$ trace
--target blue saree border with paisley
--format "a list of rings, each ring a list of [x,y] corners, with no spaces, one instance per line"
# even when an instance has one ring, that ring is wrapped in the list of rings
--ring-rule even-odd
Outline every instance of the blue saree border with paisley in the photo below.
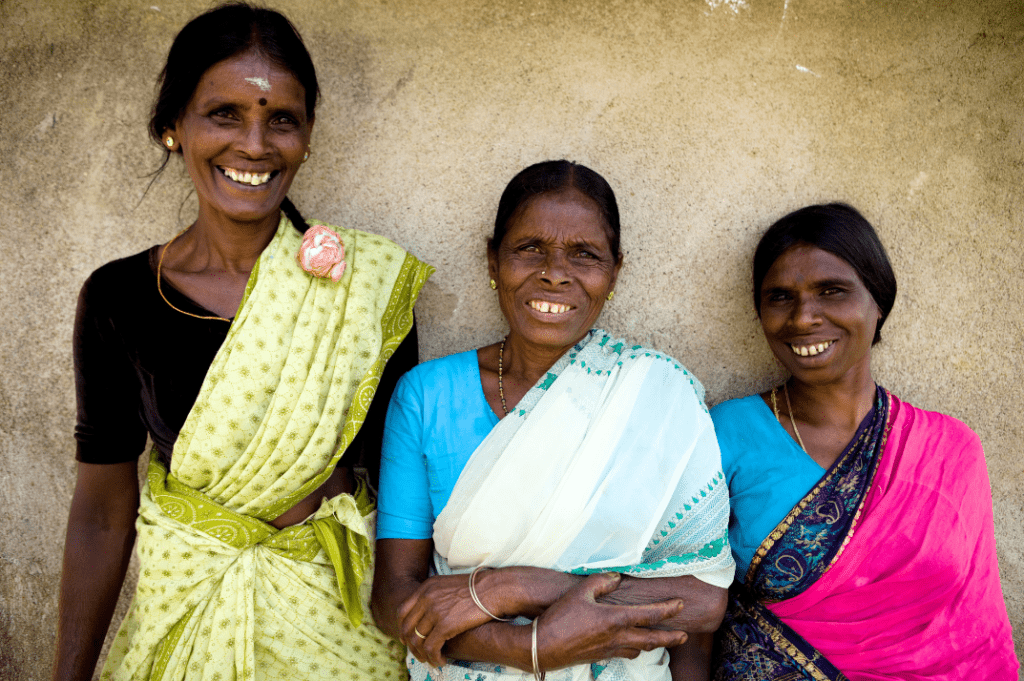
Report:
[[[864,502],[870,490],[884,449],[890,412],[890,396],[877,385],[874,406],[862,421],[847,447],[815,486],[787,515],[757,549],[743,583],[733,583],[725,619],[715,639],[715,681],[796,681],[804,679],[819,681],[845,681],[846,677],[807,641],[773,613],[766,604],[785,600],[805,592],[833,565],[852,536]]]

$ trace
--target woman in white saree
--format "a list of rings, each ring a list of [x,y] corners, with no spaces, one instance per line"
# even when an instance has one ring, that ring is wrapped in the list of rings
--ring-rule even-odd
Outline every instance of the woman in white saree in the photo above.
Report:
[[[372,605],[379,626],[409,646],[408,663],[412,679],[615,679],[708,678],[709,636],[720,621],[733,565],[727,541],[728,502],[716,439],[699,382],[671,357],[592,328],[606,301],[611,299],[621,263],[618,210],[611,187],[596,172],[564,160],[527,167],[510,182],[502,197],[488,251],[490,278],[511,331],[501,343],[422,364],[400,380],[389,410],[382,460],[376,572]]]

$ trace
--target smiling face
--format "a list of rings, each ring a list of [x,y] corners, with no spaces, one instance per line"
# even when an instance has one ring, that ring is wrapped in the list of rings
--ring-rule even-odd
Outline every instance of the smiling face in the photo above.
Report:
[[[620,265],[611,249],[606,223],[596,203],[575,189],[533,197],[510,226],[496,252],[488,252],[490,276],[497,282],[500,307],[510,326],[510,333],[529,343],[551,349],[568,349],[590,330],[600,313],[609,292],[613,290]]]
[[[292,74],[271,63],[257,52],[247,52],[215,64],[204,73],[183,114],[170,133],[175,139],[197,192],[201,219],[248,223],[277,220],[280,207],[308,148],[313,121],[307,118],[304,87]]]
[[[771,350],[796,379],[809,384],[828,384],[855,375],[870,377],[870,350],[876,326],[881,315],[880,310],[854,269],[845,261],[829,252],[807,244],[799,244],[786,251],[773,263],[762,283],[760,321]]]

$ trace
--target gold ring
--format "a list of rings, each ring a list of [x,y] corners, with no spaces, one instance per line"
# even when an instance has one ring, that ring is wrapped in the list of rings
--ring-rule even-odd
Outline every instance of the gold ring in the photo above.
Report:
[[[418,631],[418,628],[414,627],[414,633],[419,637],[424,640],[427,636],[423,634]]]

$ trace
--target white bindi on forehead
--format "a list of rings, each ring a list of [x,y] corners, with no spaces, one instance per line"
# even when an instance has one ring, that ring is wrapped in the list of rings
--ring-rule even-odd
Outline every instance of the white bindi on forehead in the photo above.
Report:
[[[268,78],[256,76],[257,77],[248,77],[243,80],[257,87],[263,92],[267,92],[271,90],[271,86]]]

